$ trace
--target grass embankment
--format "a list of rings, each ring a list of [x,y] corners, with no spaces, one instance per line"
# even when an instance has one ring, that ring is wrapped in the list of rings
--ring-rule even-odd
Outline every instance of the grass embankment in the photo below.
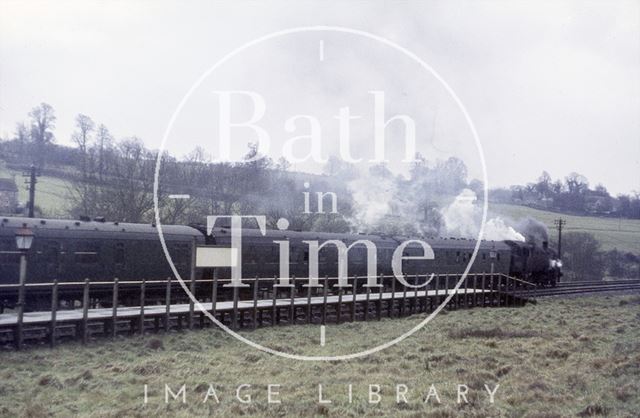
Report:
[[[69,208],[69,203],[68,198],[71,185],[69,181],[61,178],[44,175],[37,177],[36,192],[36,204],[40,209],[44,211],[45,215],[51,217],[63,217]],[[7,168],[3,161],[0,161],[0,177],[7,178],[14,177],[18,188],[18,200],[24,205],[29,199],[29,193],[24,182],[29,179],[23,176],[23,172],[10,169]]]
[[[631,252],[635,254],[640,254],[640,220],[568,215],[535,209],[524,206],[490,203],[489,208],[490,216],[498,216],[507,217],[516,221],[528,217],[532,218],[544,223],[549,228],[551,241],[555,243],[558,235],[555,231],[554,220],[560,218],[566,219],[567,223],[563,230],[565,232],[585,232],[593,234],[600,243],[602,250],[610,250],[616,248],[621,251]]]
[[[640,296],[597,297],[547,300],[528,307],[454,311],[439,316],[424,329],[391,348],[364,358],[343,362],[299,362],[259,352],[216,329],[97,342],[85,347],[71,343],[52,350],[40,348],[24,352],[0,352],[0,416],[195,416],[214,415],[285,416],[342,415],[353,416],[412,416],[443,417],[466,416],[546,417],[607,415],[618,417],[635,417],[640,408]],[[313,354],[357,351],[403,332],[422,318],[410,318],[327,326],[327,346],[319,347],[319,326],[265,328],[244,334],[271,347],[292,352]],[[186,405],[176,401],[164,404],[164,383],[176,391],[186,383]],[[253,385],[241,394],[252,394],[252,404],[242,404],[235,397],[237,387],[243,383]],[[368,404],[369,385],[381,384],[381,404]],[[469,385],[469,404],[457,404],[456,384]],[[267,384],[279,384],[279,404],[267,404]],[[407,403],[396,403],[396,387],[400,383],[408,386]],[[490,404],[483,385],[499,385],[494,404]],[[427,405],[423,401],[433,383],[443,403],[437,404],[433,396]],[[209,384],[214,386],[220,405],[212,398],[203,403]],[[318,383],[324,387],[324,398],[333,400],[331,404],[318,404]],[[148,405],[143,404],[144,384],[149,386]],[[353,384],[353,403],[348,403],[348,385]]]

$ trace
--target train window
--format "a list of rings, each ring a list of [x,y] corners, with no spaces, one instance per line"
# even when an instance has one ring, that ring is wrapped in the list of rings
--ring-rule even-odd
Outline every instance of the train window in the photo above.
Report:
[[[456,253],[456,257],[455,262],[458,263],[460,262],[460,253],[458,250]]]
[[[20,252],[17,250],[16,245],[14,240],[0,240],[0,262],[5,263],[13,264],[15,263],[19,263],[20,256]]]
[[[117,243],[115,247],[114,262],[117,264],[124,264],[125,262],[125,254],[124,243]]]
[[[73,254],[75,254],[75,262],[85,264],[93,264],[98,263],[99,257],[98,258],[99,247],[98,243],[92,242],[79,242],[77,246],[77,251]]]
[[[58,262],[59,252],[59,243],[54,241],[47,244],[46,248],[44,253],[46,261],[49,263],[56,263]]]
[[[352,263],[360,263],[362,259],[361,250],[360,246],[356,246],[358,247],[354,247],[348,251],[348,256],[347,254],[348,260]]]
[[[184,266],[189,264],[191,260],[190,253],[190,244],[184,243],[177,243],[173,245],[172,258],[175,264],[179,264]]]
[[[246,257],[246,262],[249,263],[255,264],[257,261],[257,256],[256,247],[252,245],[250,245],[247,250]]]
[[[500,261],[500,254],[498,251],[496,258],[497,256],[497,260]]]
[[[272,244],[274,245],[269,245],[269,247],[265,250],[264,254],[265,258],[265,262],[270,264],[279,263],[278,245],[276,244]]]
[[[483,252],[482,255],[482,260],[486,260],[486,253]]]
[[[338,250],[334,245],[329,245],[322,248],[319,252],[319,262],[324,263],[331,263],[332,261],[335,263],[338,257]],[[353,261],[357,257],[356,253],[358,248],[354,248],[349,252],[350,260]],[[308,254],[308,248],[306,251]],[[308,261],[305,258],[304,261]]]

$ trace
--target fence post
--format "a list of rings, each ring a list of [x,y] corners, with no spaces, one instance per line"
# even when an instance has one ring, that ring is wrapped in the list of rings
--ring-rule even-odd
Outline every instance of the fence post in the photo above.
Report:
[[[404,316],[406,312],[407,296],[407,286],[403,284],[403,296],[401,308],[401,316]],[[407,279],[408,277],[405,273],[404,278],[405,282],[409,283],[408,282]]]
[[[257,274],[254,281],[253,298],[253,329],[255,330],[257,327],[257,300],[258,294],[259,280]]]
[[[82,330],[82,344],[86,344],[88,340],[88,320],[89,298],[89,292],[90,282],[87,277],[84,282],[83,297],[83,307]]]
[[[312,323],[312,308],[311,299],[312,291],[312,287],[309,283],[307,289],[307,323],[310,324]],[[310,282],[310,277],[309,280]]]
[[[389,317],[393,317],[393,313],[395,305],[395,295],[396,279],[394,275],[392,278],[391,294],[391,298],[389,302],[389,310],[388,315]]]
[[[505,304],[506,308],[511,306],[511,302],[512,300],[510,296],[511,289],[511,285],[512,281],[510,277],[508,275],[505,279]]]
[[[467,274],[464,280],[464,288],[463,307],[464,309],[468,308],[468,303],[469,305],[468,298],[468,289],[469,279],[469,275]]]
[[[20,259],[20,281],[18,291],[18,306],[16,330],[14,338],[16,349],[21,350],[23,343],[23,339],[24,311],[26,295],[26,270],[27,266],[26,253],[22,252]]]
[[[368,321],[369,311],[370,291],[370,287],[368,286],[366,286],[366,296],[364,312],[364,321],[366,322]]]
[[[429,289],[431,285],[431,281],[429,284],[424,286],[425,291],[424,302],[424,312],[427,312],[427,307],[429,303]],[[426,275],[424,279],[429,280]]]
[[[170,330],[170,319],[171,297],[171,285],[172,287],[171,280],[172,282],[171,276],[168,276],[166,282],[166,293],[165,298],[166,302],[164,320],[164,331],[167,332]]]
[[[326,313],[327,309],[328,289],[329,282],[328,277],[328,275],[326,275],[324,281],[323,303],[322,312],[322,324],[326,326]]]
[[[51,312],[50,335],[50,347],[54,347],[56,343],[56,326],[58,303],[58,281],[56,278],[53,283],[51,302]]]
[[[352,296],[351,317],[351,322],[355,322],[356,310],[356,300],[357,286],[357,282],[358,276],[354,276],[353,281]]]
[[[497,306],[500,307],[501,305],[501,287],[502,277],[500,276],[498,276],[497,283]]]
[[[511,287],[510,298],[510,306],[514,307],[516,302],[515,297],[515,289],[516,283],[514,279],[510,279],[511,283],[510,289]]]
[[[144,335],[144,326],[145,302],[146,280],[147,279],[143,279],[141,282],[140,295],[140,306],[139,327],[139,331],[140,335]]]
[[[277,285],[277,277],[274,276],[272,289],[273,293],[272,315],[272,326],[276,325],[277,323],[277,315],[278,311],[277,304],[277,294],[278,290]]]
[[[436,275],[435,292],[434,298],[436,302],[436,306],[440,306],[439,299],[440,280],[440,274]],[[433,306],[432,309],[433,311]]]
[[[117,333],[117,315],[118,301],[119,279],[115,278],[113,283],[112,296],[112,305],[111,328],[111,338],[115,340]]]
[[[445,301],[449,294],[449,275],[447,274],[445,274],[445,280],[444,299],[445,299]],[[451,309],[452,310],[456,303],[455,298],[456,297],[454,297],[449,305],[449,309]]]
[[[233,288],[233,307],[232,324],[232,328],[235,330],[239,329],[238,328],[238,309],[239,293],[239,289],[236,285]]]
[[[342,301],[343,293],[343,289],[340,285],[339,289],[338,296],[337,313],[336,311],[337,318],[336,320],[338,324],[340,323],[341,319],[341,313]]]
[[[290,312],[289,316],[290,320],[290,324],[295,324],[296,320],[295,303],[295,297],[296,287],[295,285],[296,279],[295,275],[293,275],[291,281],[292,279],[292,283],[290,293]]]
[[[217,301],[217,273],[215,269],[214,269],[213,273],[212,282],[212,289],[211,298],[212,304],[211,313],[214,318],[215,318],[216,314],[217,306],[216,307]]]
[[[382,312],[382,308],[384,289],[384,276],[381,272],[380,277],[380,283],[378,299],[377,304],[377,320],[379,321],[381,320]]]
[[[418,310],[418,290],[417,286],[418,282],[418,276],[417,273],[414,277],[414,281],[413,285],[417,287],[414,287],[414,299],[412,313],[416,313]]]

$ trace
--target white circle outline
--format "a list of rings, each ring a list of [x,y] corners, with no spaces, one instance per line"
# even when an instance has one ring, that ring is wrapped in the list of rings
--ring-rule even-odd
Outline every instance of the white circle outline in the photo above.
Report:
[[[428,323],[446,306],[453,296],[457,294],[460,286],[466,277],[477,255],[484,232],[488,208],[488,178],[482,145],[474,125],[466,109],[454,91],[436,71],[417,55],[392,41],[369,32],[345,27],[320,25],[296,27],[273,32],[248,42],[228,53],[205,72],[192,86],[185,95],[174,112],[168,124],[163,136],[158,155],[154,176],[154,194],[153,199],[156,224],[163,251],[176,278],[193,303],[211,320],[228,333],[237,339],[259,350],[288,359],[307,361],[336,361],[354,359],[366,356],[390,347],[414,334]],[[210,314],[194,296],[182,279],[173,262],[167,248],[162,231],[162,225],[160,220],[158,202],[158,183],[162,152],[174,123],[178,115],[192,94],[211,73],[230,59],[246,49],[255,45],[271,39],[295,33],[304,32],[334,32],[345,33],[375,40],[400,52],[412,59],[438,80],[445,89],[452,97],[463,114],[475,140],[481,162],[484,186],[483,195],[483,206],[482,221],[474,250],[467,266],[460,279],[447,298],[424,320],[403,334],[388,342],[363,351],[344,355],[330,356],[310,356],[286,353],[263,346],[246,338],[227,327]]]

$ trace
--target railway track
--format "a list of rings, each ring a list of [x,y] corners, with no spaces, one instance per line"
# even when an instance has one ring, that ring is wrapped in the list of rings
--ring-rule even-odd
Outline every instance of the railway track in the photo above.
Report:
[[[561,283],[555,288],[545,288],[528,291],[518,292],[518,296],[529,297],[543,297],[554,296],[573,295],[609,292],[617,292],[640,291],[640,280],[619,280],[617,281],[599,281],[569,282]]]

